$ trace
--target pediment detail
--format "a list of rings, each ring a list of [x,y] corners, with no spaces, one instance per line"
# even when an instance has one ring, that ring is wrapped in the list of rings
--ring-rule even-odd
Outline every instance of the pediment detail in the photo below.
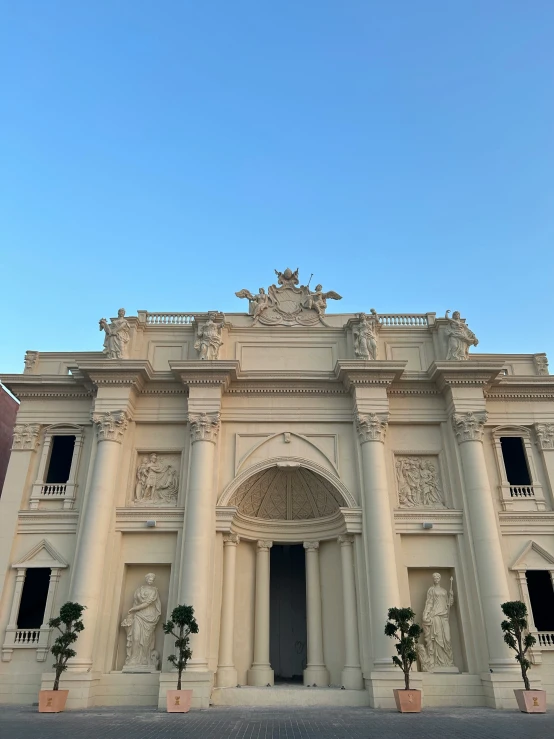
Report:
[[[534,541],[530,540],[516,559],[510,569],[518,571],[535,570],[554,570],[554,556]]]
[[[48,541],[44,539],[37,544],[25,555],[12,565],[12,568],[24,569],[31,568],[49,568],[56,569],[69,567],[65,560]]]

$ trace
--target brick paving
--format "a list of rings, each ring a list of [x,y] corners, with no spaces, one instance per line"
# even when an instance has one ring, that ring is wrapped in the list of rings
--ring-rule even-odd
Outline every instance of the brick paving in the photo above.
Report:
[[[316,737],[320,739],[465,739],[547,739],[554,736],[554,712],[543,715],[525,715],[515,711],[497,711],[485,708],[471,709],[427,709],[419,715],[401,715],[394,711],[377,711],[366,708],[297,708],[287,709],[215,707],[205,711],[193,711],[188,714],[171,714],[143,708],[92,709],[54,714],[38,714],[36,706],[0,706],[0,739],[193,739],[311,739]]]

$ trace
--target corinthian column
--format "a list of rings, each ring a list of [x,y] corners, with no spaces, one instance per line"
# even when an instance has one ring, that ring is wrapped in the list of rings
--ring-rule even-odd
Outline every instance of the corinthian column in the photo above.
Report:
[[[237,685],[237,671],[234,665],[233,654],[235,597],[235,579],[237,546],[240,540],[237,534],[229,534],[224,536],[222,603],[221,614],[219,657],[217,670],[216,681],[218,687],[233,687]]]
[[[384,444],[388,422],[388,413],[368,413],[357,415],[357,427],[361,444],[364,504],[363,509],[365,538],[368,557],[370,603],[374,670],[394,670],[392,659],[391,640],[383,633],[389,608],[399,606],[400,602],[395,559],[394,535],[386,473]]]
[[[94,463],[90,487],[81,516],[81,526],[73,568],[69,599],[86,607],[83,615],[84,629],[75,645],[76,657],[71,660],[68,667],[73,670],[89,670],[92,665],[96,630],[102,592],[102,585],[105,575],[104,566],[109,532],[114,505],[114,492],[119,462],[121,445],[129,419],[125,410],[98,413],[94,411],[92,419],[97,435],[97,450]]]
[[[179,602],[192,605],[199,628],[199,633],[191,637],[192,658],[187,669],[203,671],[208,670],[208,616],[209,590],[211,586],[210,567],[212,541],[214,534],[213,518],[215,514],[213,494],[213,473],[216,441],[220,425],[220,413],[190,413],[188,419],[190,425],[191,441],[190,471],[185,510],[186,514],[181,576],[180,597]]]
[[[353,536],[342,536],[338,539],[341,549],[342,574],[345,641],[345,663],[341,679],[343,687],[347,689],[363,689],[364,685],[360,663],[360,657],[355,579],[354,567],[353,546]]]
[[[484,425],[488,416],[485,411],[474,412],[454,413],[452,417],[453,428],[459,445],[467,503],[467,512],[470,524],[475,557],[477,579],[483,612],[489,656],[489,663],[491,670],[513,669],[514,661],[504,640],[500,624],[503,618],[501,604],[510,600],[506,571],[503,559],[498,528],[486,466],[483,445]]]
[[[254,660],[251,668],[248,672],[247,680],[249,685],[258,686],[274,685],[274,672],[270,664],[270,550],[273,544],[271,541],[257,541],[256,574],[254,645]]]
[[[308,541],[303,543],[306,553],[306,599],[307,621],[307,665],[304,671],[304,685],[328,686],[329,682],[329,673],[325,666],[323,640],[322,610],[319,559],[319,541]]]

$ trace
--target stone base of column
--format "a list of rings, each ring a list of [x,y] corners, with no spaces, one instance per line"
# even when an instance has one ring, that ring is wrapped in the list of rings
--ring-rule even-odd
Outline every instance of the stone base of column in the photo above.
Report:
[[[511,674],[507,672],[499,673],[482,673],[480,676],[484,691],[485,699],[485,705],[492,708],[513,710],[517,709],[517,705],[514,693],[514,689],[520,689],[524,688],[523,682],[520,674],[514,670]],[[531,687],[531,689],[541,690],[542,686],[541,679],[529,675]]]
[[[304,685],[315,685],[319,687],[326,687],[329,685],[330,679],[329,673],[327,669],[324,665],[310,665],[303,671],[303,677]]]
[[[274,684],[274,672],[270,665],[253,665],[251,669],[248,670],[247,675],[247,685],[258,687],[263,687],[268,685],[273,686]]]
[[[62,690],[69,690],[66,706],[66,710],[76,710],[93,707],[95,704],[95,698],[96,690],[100,682],[101,672],[71,672],[65,671],[61,676],[59,688]],[[52,690],[55,677],[55,672],[47,672],[42,674],[41,679],[41,690]]]
[[[341,674],[341,686],[348,690],[363,690],[365,686],[362,674],[361,667],[351,666],[345,666]]]
[[[214,677],[213,672],[209,671],[201,672],[199,671],[189,672],[188,669],[182,673],[182,689],[185,690],[193,689],[193,694],[191,708],[206,709],[210,707],[210,699],[213,686]],[[175,690],[177,685],[177,672],[160,673],[158,704],[158,710],[166,710],[167,706],[166,699],[168,690]]]
[[[215,685],[222,688],[235,687],[237,686],[237,669],[233,666],[218,666],[215,678]]]
[[[379,671],[371,672],[369,678],[365,676],[365,684],[370,696],[370,707],[375,708],[392,709],[397,707],[394,700],[393,689],[404,689],[405,686],[403,673],[397,667],[395,672]],[[422,690],[423,684],[423,679],[421,673],[414,673],[410,675],[410,688],[420,690]]]

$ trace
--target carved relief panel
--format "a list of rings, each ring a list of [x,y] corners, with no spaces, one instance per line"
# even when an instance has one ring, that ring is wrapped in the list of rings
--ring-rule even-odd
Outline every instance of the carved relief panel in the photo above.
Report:
[[[440,472],[438,456],[428,455],[396,455],[395,460],[395,472],[398,496],[398,503],[400,508],[423,508],[440,509],[446,507],[445,498]]]
[[[137,456],[130,498],[132,505],[139,506],[175,506],[177,502],[181,470],[181,453],[155,452],[139,452]]]

